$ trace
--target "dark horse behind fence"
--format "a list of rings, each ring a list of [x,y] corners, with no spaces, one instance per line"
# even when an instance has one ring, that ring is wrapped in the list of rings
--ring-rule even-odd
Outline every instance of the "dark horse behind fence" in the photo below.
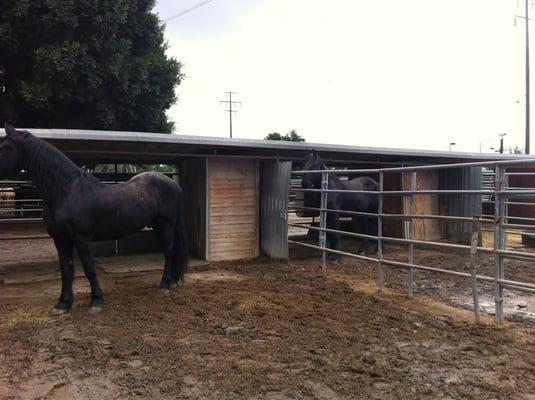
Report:
[[[25,169],[41,191],[44,200],[43,216],[47,230],[54,241],[59,258],[62,282],[61,294],[54,310],[58,313],[68,312],[73,302],[73,285],[74,270],[72,252],[76,249],[91,287],[91,312],[99,312],[104,302],[103,293],[98,281],[90,245],[92,240],[112,240],[140,231],[146,226],[152,227],[161,242],[165,256],[165,263],[160,287],[166,289],[174,287],[177,281],[183,279],[188,264],[188,248],[182,206],[182,190],[178,184],[163,174],[150,172],[138,174],[125,183],[107,185],[77,166],[56,148],[26,131],[17,131],[6,124],[6,137],[0,141],[0,180]]]
[[[327,196],[327,208],[333,210],[340,210],[358,212],[377,213],[378,209],[378,195],[373,193],[357,193],[329,192]],[[328,175],[328,189],[333,190],[348,190],[371,191],[378,191],[379,187],[378,183],[371,178],[363,176],[352,179],[348,181],[342,181],[336,175],[332,173]],[[358,216],[352,215],[352,231],[374,236],[377,236],[377,221],[376,217]],[[327,170],[327,167],[316,153],[312,151],[305,156],[304,171]],[[315,173],[303,174],[302,183],[303,188],[316,189],[321,189],[321,173]],[[327,212],[327,229],[339,230],[339,218],[343,213]],[[337,233],[327,232],[327,240],[331,249],[340,250],[340,234]],[[358,254],[367,255],[369,251],[369,240],[363,237]],[[314,207],[320,207],[320,196],[316,191],[316,195],[306,197],[313,199]],[[339,255],[335,253],[329,253],[329,258],[333,261],[339,260]]]

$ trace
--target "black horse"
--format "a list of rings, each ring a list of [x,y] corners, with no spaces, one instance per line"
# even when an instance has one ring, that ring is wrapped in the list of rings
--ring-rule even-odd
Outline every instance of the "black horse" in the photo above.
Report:
[[[188,264],[188,247],[182,207],[182,190],[176,182],[160,173],[140,173],[126,182],[108,186],[77,166],[56,148],[26,131],[17,131],[10,126],[5,125],[6,135],[0,143],[0,180],[25,169],[42,193],[44,201],[43,216],[47,230],[54,241],[58,254],[62,280],[62,288],[58,303],[54,307],[55,313],[64,313],[71,308],[73,301],[72,287],[74,272],[72,252],[76,249],[91,287],[91,312],[99,312],[104,302],[103,293],[98,281],[90,245],[92,240],[112,240],[140,231],[147,225],[153,228],[162,245],[165,256],[165,264],[160,287],[166,289],[176,286],[177,281],[183,279]]]
[[[378,195],[371,193],[355,193],[329,192],[327,196],[327,209],[373,213],[378,212]],[[328,190],[346,190],[379,191],[379,185],[375,180],[364,176],[345,181],[340,180],[335,174],[328,174]],[[364,234],[377,236],[377,221],[375,217],[359,216],[352,215],[352,232],[360,232]],[[327,170],[326,166],[316,153],[312,151],[305,156],[304,171]],[[302,188],[321,189],[321,173],[315,173],[303,174],[302,183]],[[343,213],[327,212],[327,229],[339,230],[339,218]],[[327,239],[331,249],[340,250],[340,234],[328,232]],[[362,238],[358,254],[367,255],[369,251],[369,242],[368,238]],[[320,194],[316,192],[311,196],[306,196],[315,208],[320,206]],[[335,253],[329,253],[330,260],[335,261],[339,260],[339,255]]]

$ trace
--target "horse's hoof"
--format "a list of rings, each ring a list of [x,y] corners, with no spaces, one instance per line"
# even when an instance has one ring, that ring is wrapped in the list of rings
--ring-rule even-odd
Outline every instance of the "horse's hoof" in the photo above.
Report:
[[[62,315],[67,313],[67,310],[65,309],[61,309],[54,307],[51,310],[51,314],[54,315]]]
[[[102,311],[102,307],[98,306],[91,306],[89,310],[89,314],[97,314],[101,312]]]
[[[169,296],[170,294],[170,290],[165,288],[162,288],[160,291],[163,296]]]
[[[167,281],[162,281],[159,286],[159,288],[163,290],[167,290],[172,289],[176,287],[176,282],[174,281],[168,280],[170,281],[165,280]]]

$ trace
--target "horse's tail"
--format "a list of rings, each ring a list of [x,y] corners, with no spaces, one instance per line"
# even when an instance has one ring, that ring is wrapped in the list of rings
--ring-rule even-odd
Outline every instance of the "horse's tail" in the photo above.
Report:
[[[179,280],[184,281],[184,276],[187,270],[189,258],[189,249],[188,245],[186,225],[184,217],[182,193],[181,194],[178,202],[177,211],[177,215],[174,227],[172,273],[173,278],[177,281]]]

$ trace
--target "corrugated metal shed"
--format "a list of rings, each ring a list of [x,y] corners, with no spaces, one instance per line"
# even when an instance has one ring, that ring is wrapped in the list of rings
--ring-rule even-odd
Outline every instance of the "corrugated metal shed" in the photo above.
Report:
[[[288,233],[287,216],[284,211],[288,208],[290,179],[292,166],[292,162],[264,161],[262,165],[261,213],[261,247],[263,252],[272,258],[279,259],[288,259],[288,243],[286,239]]]
[[[503,155],[496,153],[473,153],[438,151],[431,151],[377,147],[350,146],[334,144],[290,142],[168,134],[112,131],[51,129],[28,129],[31,133],[52,143],[69,156],[76,159],[121,160],[142,160],[162,162],[172,162],[182,156],[224,156],[247,157],[289,160],[302,160],[305,151],[313,149],[321,153],[322,159],[330,163],[388,163],[395,164],[424,163],[443,163],[485,160],[499,160],[526,157],[522,155]]]
[[[440,188],[444,190],[481,190],[482,184],[482,167],[465,167],[440,171]],[[443,194],[439,198],[441,213],[445,215],[468,217],[472,217],[481,215],[482,209],[481,194]],[[467,222],[453,221],[448,221],[447,228],[446,237],[452,240],[460,242],[469,242],[472,229],[471,223]]]

